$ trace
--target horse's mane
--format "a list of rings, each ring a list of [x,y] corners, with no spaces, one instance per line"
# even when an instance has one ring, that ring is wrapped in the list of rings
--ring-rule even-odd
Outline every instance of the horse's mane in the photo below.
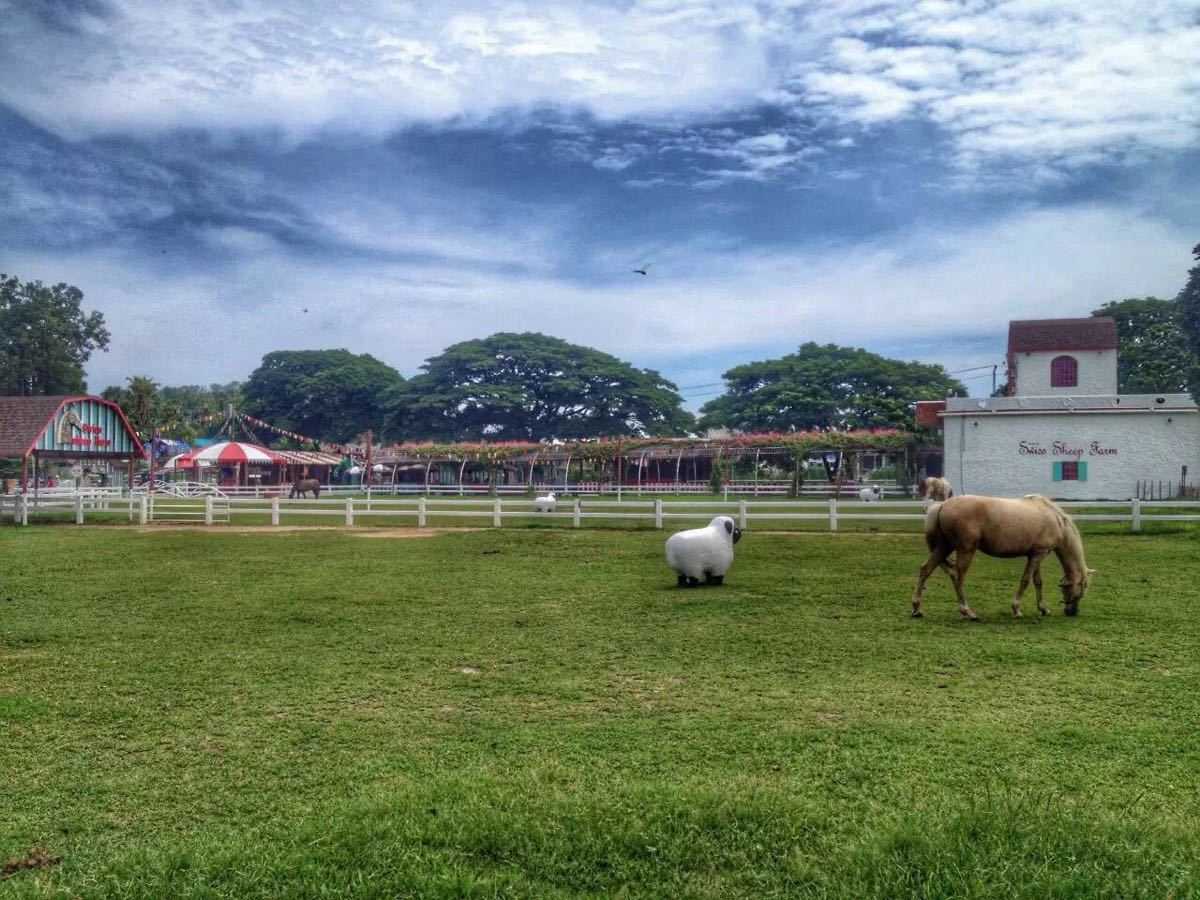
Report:
[[[1048,508],[1056,517],[1063,531],[1064,536],[1078,557],[1079,563],[1086,573],[1086,563],[1081,534],[1075,522],[1060,506],[1044,495],[1036,494],[1026,494],[1023,499],[1035,502]]]

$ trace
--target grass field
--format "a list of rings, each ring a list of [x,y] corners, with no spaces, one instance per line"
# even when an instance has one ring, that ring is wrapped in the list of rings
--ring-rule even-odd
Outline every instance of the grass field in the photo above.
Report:
[[[984,623],[960,623],[945,576],[932,581],[923,621],[906,617],[922,544],[915,534],[747,534],[725,588],[676,591],[656,532],[518,528],[400,539],[339,532],[251,533],[0,527],[0,787],[0,897],[1024,897],[1200,897],[1200,653],[1197,533],[1087,536],[1089,563],[1100,572],[1076,619],[1054,616],[1013,621],[1005,613],[1021,563],[978,559],[968,587]]]

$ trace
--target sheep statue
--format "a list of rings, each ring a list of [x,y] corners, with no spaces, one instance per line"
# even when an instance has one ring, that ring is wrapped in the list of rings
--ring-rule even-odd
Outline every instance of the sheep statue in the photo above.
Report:
[[[534,507],[536,512],[543,512],[552,513],[556,511],[556,498],[555,493],[551,492],[545,495],[536,497],[534,501]]]
[[[702,578],[706,584],[720,585],[734,558],[733,545],[741,539],[741,530],[737,528],[734,519],[728,516],[716,516],[706,528],[692,529],[674,534],[666,541],[666,558],[668,565],[678,573],[677,583],[678,587],[690,587],[698,585]]]
[[[858,493],[859,499],[863,503],[880,502],[882,499],[882,489],[877,485],[872,485],[861,488]]]

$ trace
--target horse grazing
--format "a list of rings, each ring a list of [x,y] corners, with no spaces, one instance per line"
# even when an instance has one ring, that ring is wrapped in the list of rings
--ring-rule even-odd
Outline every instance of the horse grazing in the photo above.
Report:
[[[289,499],[296,498],[298,495],[302,497],[308,492],[312,492],[314,499],[319,499],[321,484],[318,478],[307,478],[295,481],[292,485],[289,495]]]
[[[968,604],[964,592],[965,577],[977,550],[998,558],[1026,557],[1027,562],[1012,604],[1013,616],[1021,617],[1021,598],[1031,579],[1035,585],[1038,607],[1042,615],[1048,614],[1042,595],[1041,562],[1051,551],[1056,554],[1065,574],[1060,582],[1065,615],[1074,616],[1095,572],[1087,567],[1080,532],[1068,515],[1048,498],[1040,495],[1030,495],[1017,499],[962,495],[933,505],[926,514],[925,535],[930,554],[921,568],[912,601],[912,617],[922,617],[922,602],[926,581],[937,567],[944,567],[953,582],[962,616],[974,620],[978,617]],[[947,559],[954,553],[953,565]]]
[[[927,477],[924,481],[925,496],[928,500],[935,501],[944,501],[949,499],[954,496],[953,490],[949,481],[942,477]]]

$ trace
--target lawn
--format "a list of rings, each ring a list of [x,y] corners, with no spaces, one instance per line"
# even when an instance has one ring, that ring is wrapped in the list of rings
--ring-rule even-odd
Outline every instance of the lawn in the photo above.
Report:
[[[1200,897],[1200,741],[1200,598],[1197,533],[1087,535],[1089,563],[1100,571],[1077,619],[1053,616],[1012,621],[1006,611],[1021,563],[979,559],[968,586],[983,623],[960,623],[947,579],[934,576],[922,621],[906,615],[922,544],[917,534],[746,534],[726,587],[679,591],[663,562],[660,532],[516,528],[398,539],[367,531],[258,533],[0,527],[0,849],[0,897],[755,897]]]

